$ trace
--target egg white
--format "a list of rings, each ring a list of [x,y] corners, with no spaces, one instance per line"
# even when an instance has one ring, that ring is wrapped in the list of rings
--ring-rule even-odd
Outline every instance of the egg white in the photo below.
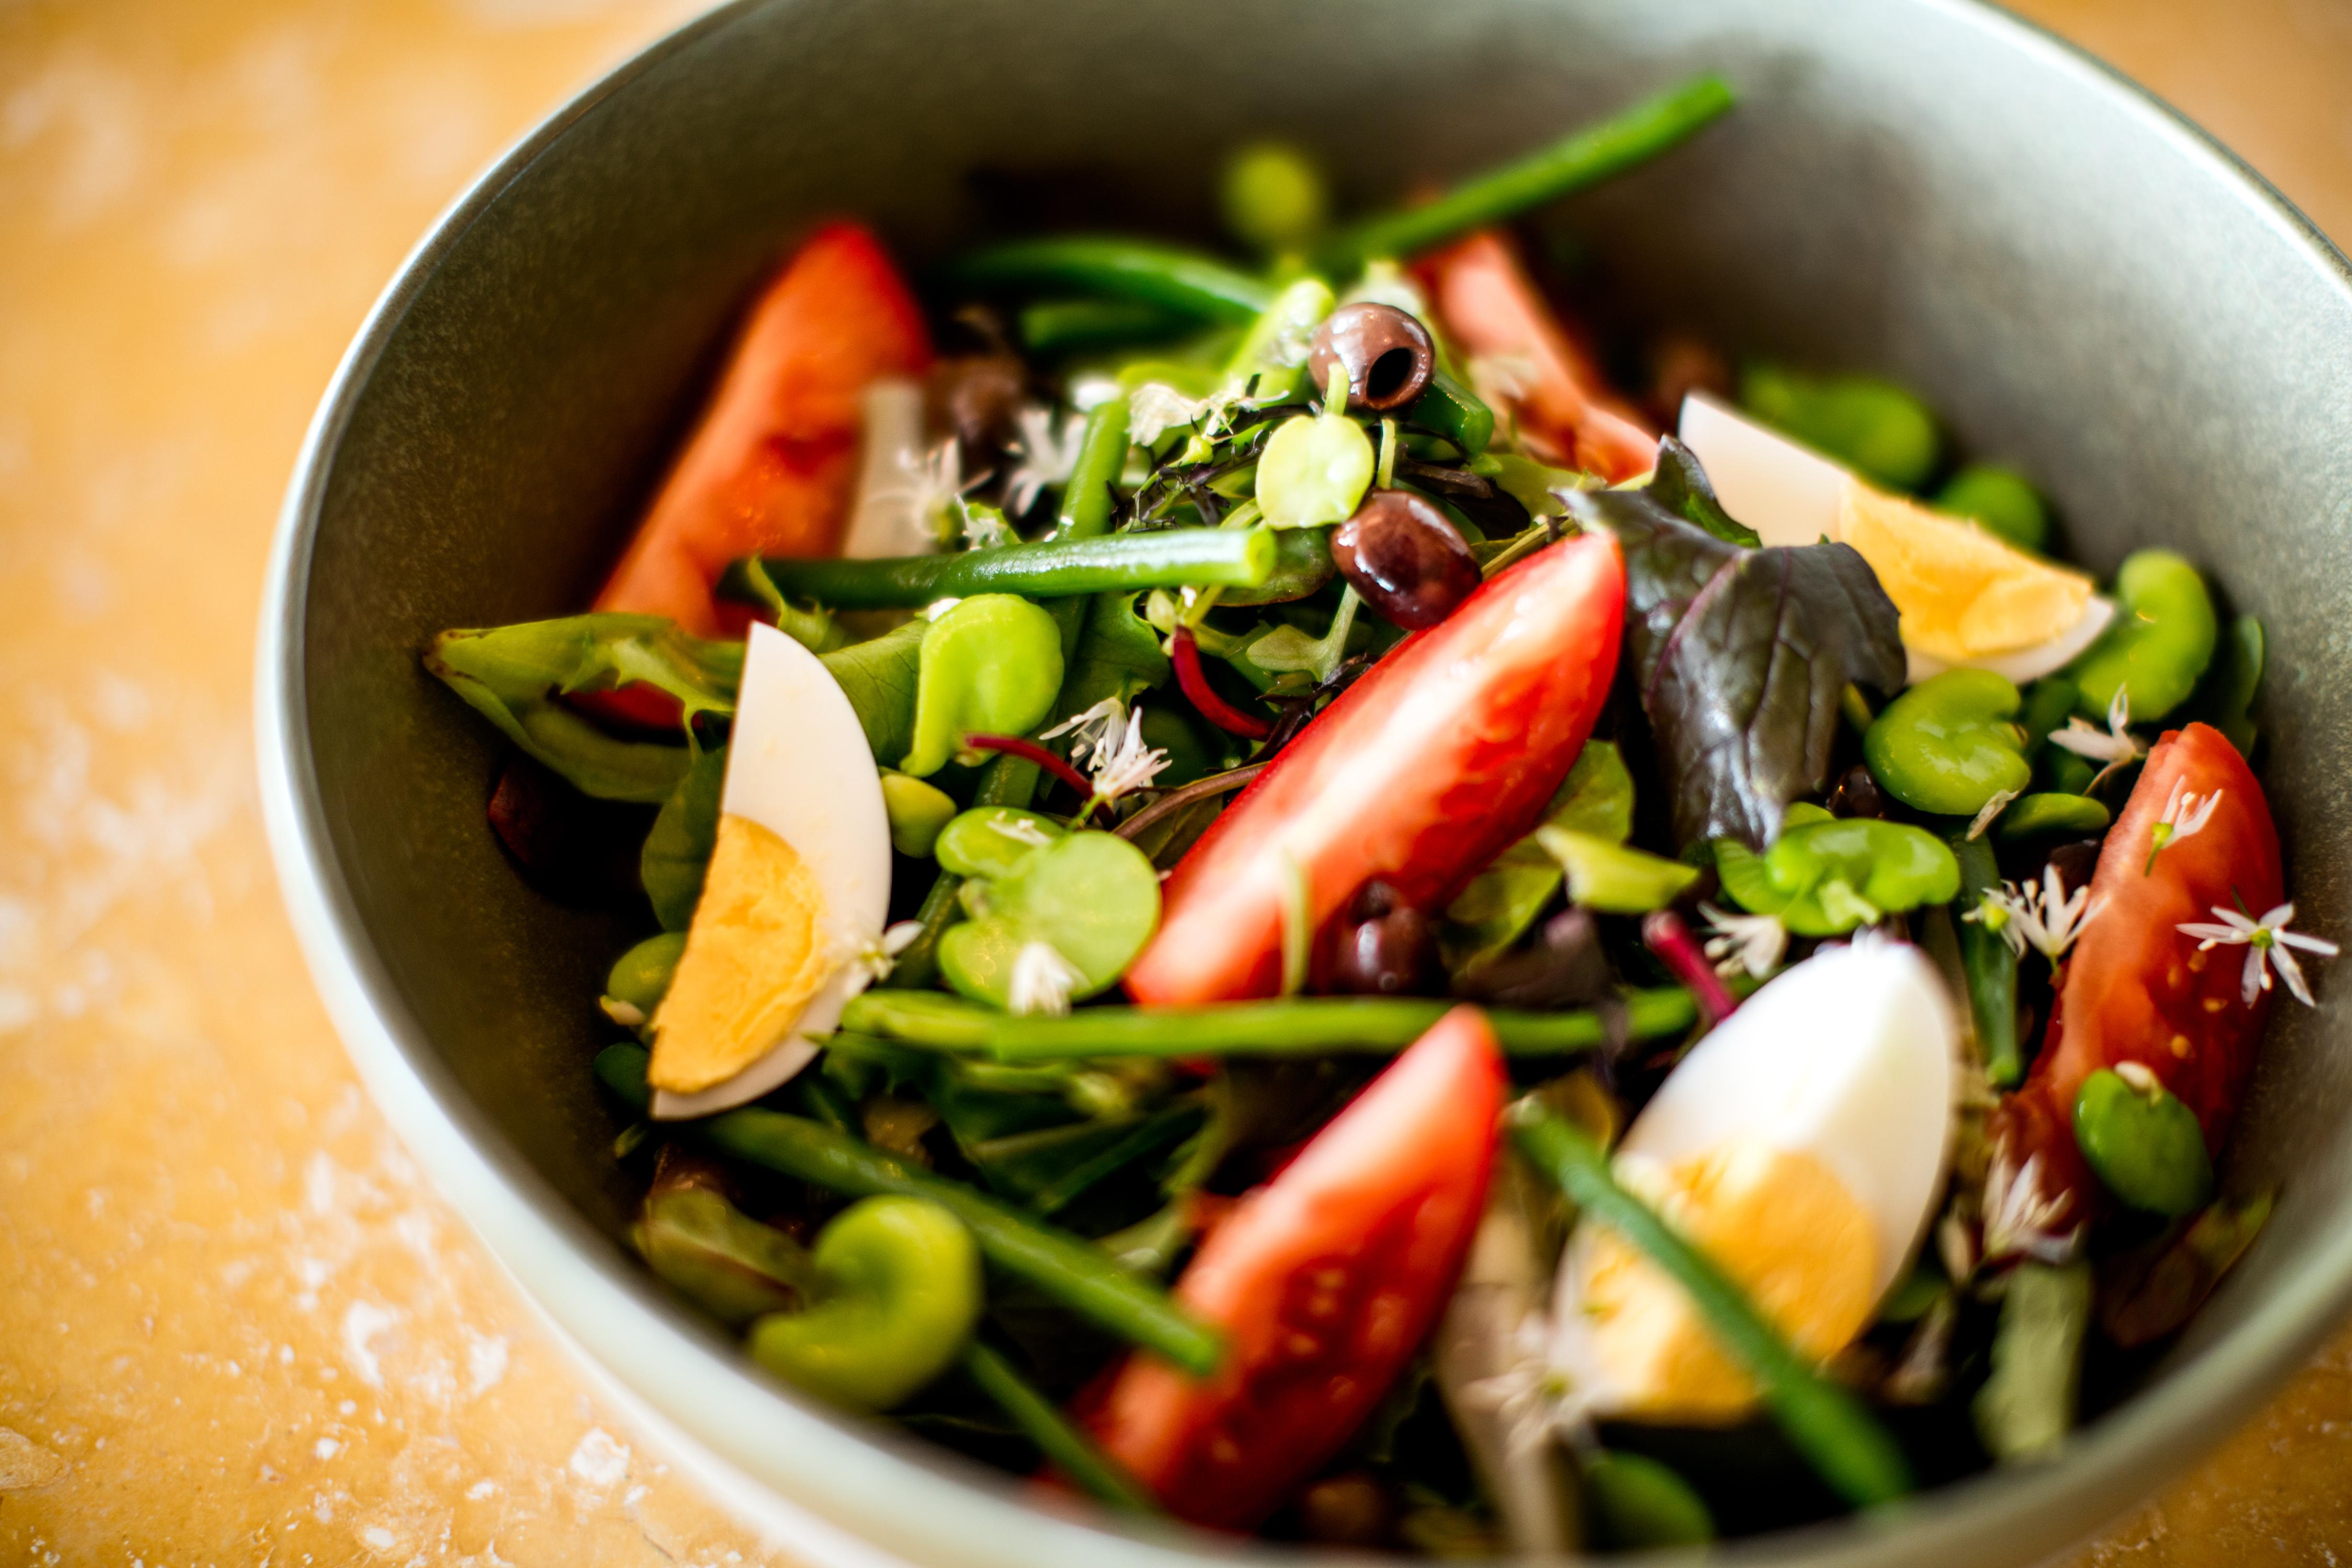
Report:
[[[1800,546],[1840,536],[1841,497],[1854,476],[1834,461],[1751,419],[1704,392],[1687,395],[1680,415],[1678,437],[1696,455],[1727,512],[1756,531],[1767,546]],[[1964,661],[1969,667],[1985,668],[2021,685],[2062,668],[2086,649],[2106,627],[2116,610],[2113,601],[2094,593],[2074,626],[2039,644]],[[1915,684],[1954,666],[1908,647],[1906,680]]]
[[[720,809],[761,825],[784,840],[807,866],[823,897],[825,934],[839,946],[845,961],[772,1047],[735,1077],[695,1094],[656,1090],[651,1112],[658,1121],[705,1116],[758,1099],[797,1074],[817,1053],[812,1038],[832,1030],[861,978],[847,958],[878,936],[888,910],[891,863],[887,820],[877,769],[856,711],[824,663],[800,643],[765,624],[752,626],[731,733]]]

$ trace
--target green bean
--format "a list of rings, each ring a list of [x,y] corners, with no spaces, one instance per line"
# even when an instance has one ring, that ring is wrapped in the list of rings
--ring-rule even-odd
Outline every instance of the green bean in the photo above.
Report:
[[[1990,1081],[1998,1087],[2013,1087],[2021,1079],[2023,1067],[2018,1035],[2016,993],[2019,955],[1986,919],[2006,921],[2006,914],[1981,902],[1986,893],[2000,889],[2001,879],[1993,849],[1984,839],[1959,836],[1950,842],[1961,873],[1960,910],[1964,914],[1982,910],[1979,919],[1958,921],[1958,939],[1979,1047]]]
[[[1064,490],[1054,538],[1067,540],[1096,538],[1107,532],[1116,500],[1111,489],[1122,471],[1129,449],[1128,402],[1114,395],[1089,411],[1077,456]]]
[[[1371,258],[1409,257],[1475,228],[1510,218],[1533,207],[1580,190],[1662,153],[1684,141],[1732,107],[1735,94],[1719,77],[1707,74],[1646,100],[1605,121],[1580,130],[1549,146],[1460,184],[1436,200],[1349,226],[1332,238],[1318,253],[1327,269],[1336,276],[1350,275]]]
[[[1120,238],[1077,237],[1016,241],[987,247],[966,256],[949,269],[951,281],[963,287],[990,290],[1063,289],[1141,301],[1219,323],[1246,324],[1274,301],[1277,288],[1196,252]]]
[[[1476,457],[1485,452],[1492,438],[1496,420],[1492,409],[1474,393],[1440,368],[1433,370],[1428,386],[1405,413],[1405,420],[1451,442],[1466,457]]]
[[[967,1373],[1055,1467],[1085,1491],[1105,1504],[1139,1512],[1158,1511],[1150,1495],[1013,1367],[1009,1361],[983,1342],[975,1341],[966,1348],[962,1362]]]
[[[1034,353],[1045,354],[1157,342],[1182,333],[1193,325],[1189,318],[1148,302],[1122,300],[1048,300],[1023,308],[1017,319],[1020,340]]]
[[[1001,1060],[1031,1061],[1097,1057],[1293,1056],[1353,1051],[1392,1052],[1410,1045],[1457,1003],[1425,999],[1308,997],[1176,1008],[1086,1007],[1064,1016],[1013,1016],[931,994],[869,992],[849,1003],[842,1027],[937,1049],[987,1051]],[[1497,1010],[1487,1016],[1506,1053],[1532,1056],[1570,1054],[1597,1047],[1610,1038],[1609,1021],[1600,1011],[1545,1013]],[[1625,993],[1623,1023],[1629,1038],[1647,1039],[1681,1034],[1696,1021],[1697,1010],[1688,992],[1677,986]]]
[[[1155,1352],[1198,1376],[1214,1372],[1223,1353],[1222,1336],[1081,1237],[1046,1226],[958,1182],[950,1181],[807,1119],[757,1108],[741,1108],[692,1124],[700,1136],[721,1153],[848,1195],[902,1194],[929,1199],[950,1211],[971,1230],[987,1261],[1030,1284],[1108,1332]],[[599,1080],[621,1100],[641,1110],[650,1100],[645,1075],[648,1054],[636,1045],[618,1044],[600,1051],[593,1067]]]
[[[1683,1287],[1723,1348],[1755,1378],[1765,1404],[1793,1442],[1832,1487],[1853,1504],[1864,1507],[1889,1502],[1912,1489],[1908,1467],[1895,1442],[1850,1393],[1815,1373],[1770,1325],[1721,1268],[1615,1181],[1601,1146],[1537,1100],[1520,1100],[1505,1114],[1513,1142],[1522,1155],[1556,1183],[1586,1216],[1610,1227]]]
[[[1003,592],[1035,598],[1069,597],[1115,590],[1223,584],[1259,587],[1271,576],[1276,561],[1276,545],[1268,529],[1219,530],[1192,528],[1093,538],[1060,538],[947,554],[873,560],[825,559],[768,560],[762,563],[771,578],[794,595],[846,610],[921,606],[941,598]],[[742,577],[739,568],[731,566],[720,584],[721,596],[735,596]]]

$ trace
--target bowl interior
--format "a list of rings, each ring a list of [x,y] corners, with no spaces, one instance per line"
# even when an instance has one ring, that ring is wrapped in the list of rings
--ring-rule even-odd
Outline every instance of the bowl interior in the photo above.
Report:
[[[395,287],[337,386],[290,506],[278,702],[307,878],[322,891],[327,930],[311,942],[354,975],[381,1037],[539,1225],[546,1267],[632,1302],[628,1337],[558,1314],[658,1407],[802,1502],[928,1562],[1077,1560],[1149,1550],[1079,1534],[897,1447],[817,1442],[823,1421],[741,1371],[725,1346],[636,1283],[620,1244],[631,1198],[608,1152],[617,1126],[585,1070],[608,1032],[590,999],[627,931],[536,896],[512,873],[481,820],[499,746],[417,663],[435,631],[567,612],[592,592],[680,432],[748,289],[814,218],[865,215],[919,264],[999,211],[982,196],[1055,170],[1081,218],[1148,211],[1176,230],[1200,226],[1219,151],[1268,132],[1307,143],[1367,202],[1509,154],[1699,68],[1727,74],[1743,105],[1696,144],[1562,209],[1561,221],[1633,307],[1726,345],[1888,374],[1924,394],[1966,450],[2018,463],[2055,500],[2074,554],[2102,570],[2144,542],[2183,549],[2271,631],[2265,766],[2305,925],[2345,930],[2352,589],[2352,297],[2341,261],[2267,193],[2130,89],[1997,13],[1934,0],[1686,0],[1672,8],[1592,0],[1353,0],[1345,7],[1258,0],[772,1],[732,5],[651,52],[553,122],[467,198]],[[2232,1152],[2232,1183],[2284,1188],[2270,1230],[2140,1399],[2095,1426],[2063,1466],[1960,1488],[1892,1531],[1838,1530],[1745,1550],[1874,1561],[2026,1562],[2089,1528],[2220,1433],[2292,1364],[2340,1307],[2352,1267],[2352,1064],[2335,1003],[2282,1012]],[[517,1265],[546,1300],[554,1275]]]

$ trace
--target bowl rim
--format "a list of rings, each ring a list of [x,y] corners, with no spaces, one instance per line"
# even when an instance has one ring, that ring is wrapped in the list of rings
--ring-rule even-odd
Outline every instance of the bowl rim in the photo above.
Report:
[[[657,36],[574,93],[499,153],[442,212],[399,265],[344,351],[310,423],[278,514],[260,606],[255,674],[255,733],[263,817],[285,904],[315,984],[362,1080],[429,1177],[604,1389],[670,1446],[735,1512],[826,1564],[869,1568],[904,1562],[894,1550],[961,1548],[976,1563],[1167,1567],[1207,1559],[1296,1568],[1298,1554],[1173,1530],[1126,1526],[1015,1490],[1015,1482],[943,1449],[839,1418],[758,1377],[731,1342],[663,1293],[513,1149],[448,1072],[368,944],[355,900],[332,851],[309,743],[303,626],[315,538],[341,441],[378,364],[415,302],[475,223],[582,121],[643,75],[759,10],[808,0],[729,0]],[[1925,1493],[1879,1518],[1829,1523],[1724,1543],[1716,1558],[1744,1563],[1895,1563],[1947,1531],[2036,1560],[2102,1527],[2232,1434],[2352,1311],[2352,1225],[2325,1240],[2234,1329],[2146,1391],[2073,1436],[2055,1463],[1979,1473]],[[2126,110],[2154,137],[2224,184],[2352,302],[2352,263],[2302,210],[2246,162],[2164,100],[2080,47],[1987,0],[1910,0],[1919,9],[1982,30]],[[894,1507],[821,1510],[778,1488],[751,1437],[826,1438],[860,1488],[896,1489]],[[707,1394],[731,1415],[763,1416],[761,1434],[716,1432],[684,1407]],[[908,1487],[990,1517],[952,1525],[923,1525]]]

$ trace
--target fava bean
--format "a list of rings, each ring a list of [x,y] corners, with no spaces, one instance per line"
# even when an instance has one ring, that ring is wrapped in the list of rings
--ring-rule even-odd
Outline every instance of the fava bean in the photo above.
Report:
[[[2105,805],[2087,795],[2045,791],[2023,795],[2003,812],[1995,828],[2003,840],[2017,840],[2046,835],[2083,836],[2104,832],[2112,817]]]
[[[2078,1093],[2073,1115],[2076,1142],[2086,1160],[2110,1192],[2129,1205],[2175,1218],[2193,1212],[2211,1199],[2214,1173],[2197,1115],[2137,1063],[2124,1063],[2125,1073],[2102,1068],[2086,1077]]]
[[[1886,914],[1952,900],[1959,889],[1959,868],[1949,847],[1916,826],[1871,818],[1838,819],[1801,816],[1793,808],[1780,838],[1760,857],[1733,839],[1716,842],[1717,864],[1725,891],[1749,912],[1777,914],[1793,933],[1811,936],[1839,934],[1878,921]]]
[[[804,1249],[788,1235],[743,1215],[718,1189],[700,1185],[657,1186],[646,1199],[630,1239],[658,1278],[730,1327],[737,1328],[763,1314],[796,1310],[810,1298],[817,1280],[815,1266]]]
[[[1971,464],[1961,468],[1937,495],[1936,505],[1944,510],[1969,517],[2008,542],[2028,551],[2042,552],[2046,544],[2049,521],[2046,508],[2040,495],[2023,477],[2009,468],[1989,464]]]
[[[2032,773],[2023,753],[2023,732],[2011,720],[2022,701],[2018,689],[2005,678],[1988,670],[1963,668],[1948,670],[1909,689],[1877,716],[1864,737],[1864,754],[1876,781],[1897,798],[1918,809],[1943,815],[1972,816],[1997,794],[2023,790]]]
[[[747,1346],[754,1362],[811,1393],[848,1409],[884,1410],[901,1403],[959,1360],[983,1303],[980,1255],[970,1231],[950,1211],[921,1197],[888,1195],[864,1198],[831,1220],[813,1250],[818,1285],[817,1300],[802,1311],[761,1316],[751,1327]]]
[[[1001,874],[965,884],[981,889],[976,918],[946,930],[939,946],[940,971],[951,987],[964,996],[1017,1012],[1057,1012],[1113,984],[1157,929],[1160,903],[1158,873],[1139,849],[1114,834],[1088,831],[1055,838],[1015,860]]]
[[[1294,144],[1264,141],[1240,149],[1226,164],[1221,184],[1221,208],[1228,229],[1244,244],[1268,254],[1300,251],[1314,240],[1328,220],[1328,192],[1321,169],[1312,157]]]
[[[881,785],[893,847],[900,854],[919,859],[930,857],[936,838],[959,809],[952,796],[924,781],[896,772],[882,774]]]
[[[642,1016],[650,1017],[667,991],[687,940],[684,931],[667,931],[640,942],[622,954],[609,971],[604,993],[608,1001],[635,1009]]]
[[[952,757],[970,733],[1022,734],[1045,720],[1060,690],[1064,670],[1060,630],[1051,614],[1018,595],[991,594],[965,599],[930,623],[921,644],[911,748],[898,767],[918,779],[936,772]]]
[[[940,833],[934,850],[943,870],[963,878],[997,878],[1005,876],[1036,849],[1066,835],[1068,829],[1058,820],[1029,809],[1003,806],[978,806],[956,816]]]
[[[2186,558],[2171,551],[2148,548],[2126,558],[2114,584],[2119,613],[2096,642],[2065,672],[2079,689],[2077,712],[2102,723],[2117,689],[2126,690],[2130,721],[2143,723],[2160,719],[2190,695],[2211,660],[2219,632],[2211,600],[2201,576]]]
[[[1914,489],[1934,471],[1941,442],[1933,416],[1916,396],[1895,384],[1874,377],[1849,374],[1812,374],[1777,365],[1754,363],[1742,370],[1738,392],[1740,403],[1759,418],[1883,484],[1900,489]]]
[[[1319,416],[1302,415],[1286,420],[1268,441],[1257,465],[1256,498],[1269,525],[1277,529],[1341,524],[1351,516],[1373,479],[1377,457],[1370,440],[1360,424],[1335,411]]]

